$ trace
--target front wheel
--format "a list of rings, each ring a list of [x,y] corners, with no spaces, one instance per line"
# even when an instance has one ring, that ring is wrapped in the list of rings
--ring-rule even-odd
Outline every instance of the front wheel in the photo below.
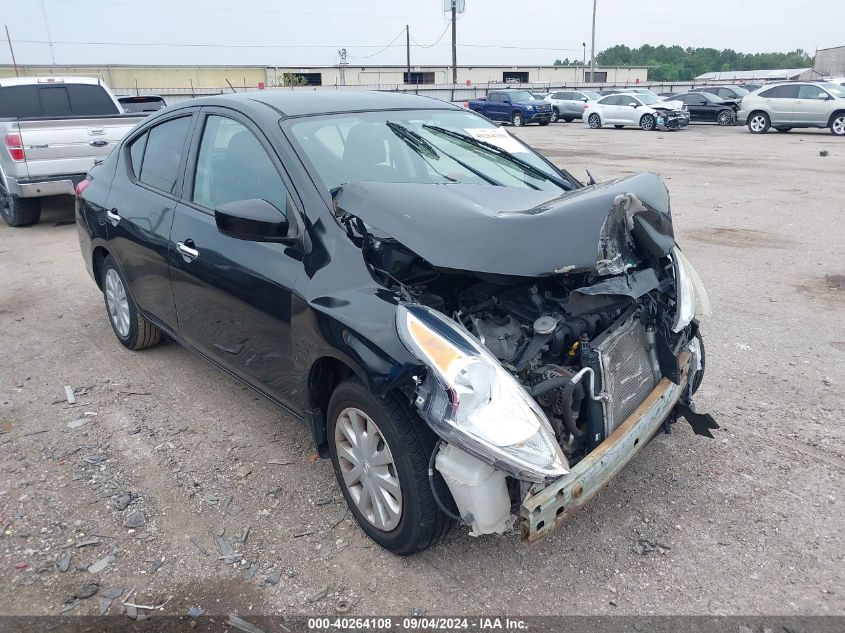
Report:
[[[554,108],[552,113],[552,117],[551,122],[558,122],[560,118],[559,111],[555,108]]]
[[[107,256],[103,264],[101,282],[106,308],[113,331],[121,344],[132,350],[141,350],[156,345],[161,339],[162,331],[141,314],[128,291],[125,279],[112,256]]]
[[[845,136],[845,113],[839,113],[833,117],[830,126],[831,133],[838,136]]]
[[[734,120],[734,116],[732,110],[721,110],[717,116],[717,123],[721,126],[725,126],[732,125]]]
[[[19,227],[26,226],[39,222],[41,211],[41,202],[40,198],[22,198],[12,195],[0,187],[0,215],[9,227]]]
[[[647,131],[651,131],[655,129],[656,123],[654,116],[650,114],[644,114],[640,120],[640,125],[641,129]]]
[[[763,112],[754,112],[748,119],[747,125],[750,132],[755,134],[759,134],[767,132],[771,124],[769,116]]]
[[[376,398],[359,380],[351,379],[341,383],[332,394],[328,408],[328,425],[329,451],[337,481],[349,507],[363,531],[375,542],[395,554],[408,555],[422,551],[433,545],[448,532],[452,522],[439,508],[431,489],[428,476],[428,465],[435,443],[434,435],[405,402],[392,393]],[[435,477],[439,498],[449,500],[448,490],[440,478]]]
[[[512,115],[512,124],[516,127],[522,127],[524,124],[524,119],[521,113],[517,112]]]
[[[588,123],[589,127],[593,129],[597,129],[601,127],[602,123],[600,117],[597,113],[594,113],[588,116]]]

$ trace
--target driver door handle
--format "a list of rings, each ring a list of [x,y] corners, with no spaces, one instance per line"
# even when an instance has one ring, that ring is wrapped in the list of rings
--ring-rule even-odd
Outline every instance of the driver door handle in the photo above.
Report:
[[[199,251],[193,247],[193,240],[188,240],[185,242],[177,242],[176,249],[187,261],[191,261],[199,256]]]
[[[115,226],[120,222],[121,218],[116,209],[106,210],[106,215],[109,221]]]

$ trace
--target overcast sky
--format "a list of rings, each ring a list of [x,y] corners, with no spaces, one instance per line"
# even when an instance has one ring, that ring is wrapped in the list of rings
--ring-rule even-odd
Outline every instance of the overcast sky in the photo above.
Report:
[[[324,0],[317,2],[282,0],[0,0],[0,20],[9,27],[18,64],[101,64],[245,64],[291,66],[330,65],[337,63],[337,48],[346,47],[350,64],[405,64],[404,24],[410,24],[412,64],[451,64],[450,35],[441,0]],[[730,48],[743,52],[786,51],[801,47],[808,51],[845,44],[841,20],[832,18],[845,13],[839,0],[811,0],[788,4],[766,0],[711,0],[691,2],[683,0],[598,0],[596,51],[621,42],[633,47],[645,43]],[[588,0],[466,0],[467,10],[458,20],[458,64],[550,64],[557,58],[582,59],[584,41],[589,55],[592,3]],[[0,47],[0,63],[12,63],[7,44]]]

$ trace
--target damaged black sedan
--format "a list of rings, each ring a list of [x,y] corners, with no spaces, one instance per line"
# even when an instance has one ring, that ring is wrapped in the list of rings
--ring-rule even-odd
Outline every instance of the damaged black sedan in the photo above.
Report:
[[[77,225],[88,270],[103,292],[107,315],[118,341],[133,351],[157,344],[163,333],[191,348],[309,424],[319,455],[330,457],[343,495],[364,532],[389,551],[408,555],[433,545],[455,522],[467,525],[473,534],[504,533],[516,528],[529,543],[542,537],[596,494],[655,434],[683,416],[699,434],[709,435],[716,422],[693,409],[692,397],[704,375],[704,349],[695,312],[707,310],[706,291],[674,239],[668,193],[659,176],[647,174],[586,186],[486,119],[448,103],[417,96],[378,93],[278,92],[207,97],[164,109],[135,128],[78,189]]]

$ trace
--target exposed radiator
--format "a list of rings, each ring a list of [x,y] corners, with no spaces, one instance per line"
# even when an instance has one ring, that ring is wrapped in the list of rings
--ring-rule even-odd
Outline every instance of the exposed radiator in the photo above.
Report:
[[[597,346],[601,367],[602,390],[610,394],[610,401],[602,403],[606,437],[610,434],[641,404],[656,385],[649,360],[645,336],[645,328],[638,318],[632,317],[622,326],[612,333]]]

